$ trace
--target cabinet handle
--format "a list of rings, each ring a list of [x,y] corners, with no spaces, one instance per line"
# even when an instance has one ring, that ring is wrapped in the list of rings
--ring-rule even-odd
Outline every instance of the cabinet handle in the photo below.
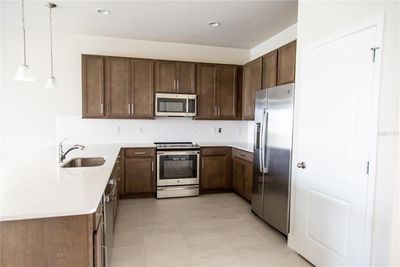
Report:
[[[145,155],[146,152],[135,152],[135,155]]]
[[[100,113],[103,114],[104,114],[104,107],[103,103],[101,103],[100,108]]]
[[[217,106],[214,106],[214,115],[217,115]]]
[[[128,106],[129,114],[131,114],[131,105],[129,103]]]
[[[179,80],[177,80],[177,91],[179,91]]]
[[[154,160],[152,160],[151,165],[151,169],[153,173],[154,171]]]
[[[134,104],[131,104],[131,114],[135,113],[134,112]]]
[[[176,88],[176,80],[174,78],[173,85],[174,88],[173,89],[175,92]]]
[[[252,114],[251,113],[251,107],[249,105],[248,110],[248,115]]]
[[[218,114],[216,115],[220,115],[220,106],[217,107]]]

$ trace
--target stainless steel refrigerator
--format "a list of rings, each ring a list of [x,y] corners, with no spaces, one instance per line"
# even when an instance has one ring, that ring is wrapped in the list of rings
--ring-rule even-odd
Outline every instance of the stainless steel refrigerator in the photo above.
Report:
[[[281,232],[287,235],[289,230],[290,188],[292,148],[294,95],[294,83],[285,85],[269,88],[256,92],[254,132],[255,137],[254,146],[253,180],[252,211],[269,224]]]

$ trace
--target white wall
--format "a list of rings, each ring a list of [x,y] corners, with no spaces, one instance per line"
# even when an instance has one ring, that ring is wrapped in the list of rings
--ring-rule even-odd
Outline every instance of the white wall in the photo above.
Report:
[[[270,38],[259,44],[250,50],[250,56],[251,60],[252,60],[259,57],[284,45],[296,39],[297,37],[297,24],[294,24],[281,32]]]
[[[32,68],[37,81],[28,83],[14,81],[13,77],[17,68],[22,62],[22,40],[20,31],[9,31],[7,25],[18,22],[7,20],[7,14],[2,13],[1,24],[1,115],[2,129],[0,146],[1,150],[1,160],[18,158],[29,152],[37,150],[47,146],[54,145],[56,141],[56,116],[81,116],[81,53],[120,56],[167,59],[207,62],[239,64],[246,63],[249,59],[249,50],[173,43],[167,43],[80,35],[55,33],[54,39],[55,74],[61,89],[57,91],[44,89],[44,84],[49,75],[49,54],[48,33],[27,31],[27,43],[28,63]],[[132,124],[125,120],[120,120],[119,125],[123,126]],[[104,128],[114,123],[103,120]],[[247,133],[242,138],[247,139]],[[135,142],[133,136],[131,142]]]
[[[399,8],[400,2],[394,1],[308,1],[300,0],[298,9],[297,40],[297,66],[296,77],[298,85],[301,85],[302,63],[302,50],[314,42],[328,37],[356,24],[362,23],[369,18],[385,12],[384,38],[382,52],[382,68],[379,106],[379,135],[377,151],[377,165],[376,182],[372,251],[371,259],[374,266],[389,265],[390,258],[391,230],[395,169],[399,163],[396,159],[395,153],[399,137],[396,133],[398,129],[399,79],[399,17]],[[297,90],[301,90],[301,87],[297,86]]]

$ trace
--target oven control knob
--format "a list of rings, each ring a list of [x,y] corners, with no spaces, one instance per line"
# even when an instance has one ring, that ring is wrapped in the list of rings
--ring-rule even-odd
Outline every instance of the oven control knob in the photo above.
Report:
[[[180,183],[180,180],[177,180],[177,183]]]

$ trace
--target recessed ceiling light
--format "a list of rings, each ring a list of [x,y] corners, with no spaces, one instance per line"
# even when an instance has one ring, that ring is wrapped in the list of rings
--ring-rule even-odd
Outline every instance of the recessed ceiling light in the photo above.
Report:
[[[208,22],[208,25],[212,27],[217,27],[221,25],[221,23],[217,21],[212,21]]]
[[[106,9],[96,9],[96,11],[98,14],[107,15],[111,14],[111,11]]]

